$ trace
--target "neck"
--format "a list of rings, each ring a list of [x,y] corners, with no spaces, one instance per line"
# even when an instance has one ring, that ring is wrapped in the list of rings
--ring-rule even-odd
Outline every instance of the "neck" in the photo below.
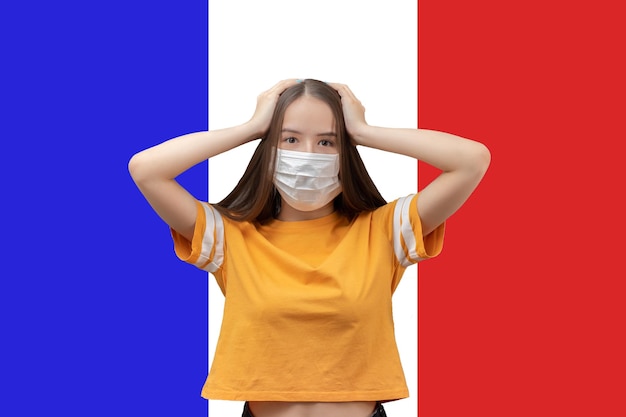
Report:
[[[281,198],[281,209],[277,216],[277,219],[283,221],[295,221],[312,220],[324,217],[334,212],[334,204],[332,201],[325,206],[315,210],[309,211],[299,211],[292,207],[283,200]]]

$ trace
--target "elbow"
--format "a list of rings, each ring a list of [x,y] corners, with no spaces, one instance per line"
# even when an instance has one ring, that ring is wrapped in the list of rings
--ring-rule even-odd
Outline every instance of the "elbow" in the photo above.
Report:
[[[488,169],[491,162],[491,154],[488,148],[484,145],[478,142],[471,142],[463,151],[462,161],[458,167],[459,170],[465,172],[469,177],[474,178],[478,181],[483,177]]]
[[[136,183],[140,183],[146,175],[145,172],[145,164],[141,155],[141,152],[132,156],[128,163],[128,170],[130,175],[135,182]]]
[[[476,167],[484,176],[491,162],[491,154],[488,148],[483,144],[477,142],[477,148],[473,159]]]

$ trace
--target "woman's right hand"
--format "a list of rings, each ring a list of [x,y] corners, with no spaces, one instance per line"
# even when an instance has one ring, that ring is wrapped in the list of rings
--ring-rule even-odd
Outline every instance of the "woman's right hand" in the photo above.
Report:
[[[279,82],[269,89],[260,94],[257,99],[257,105],[254,114],[248,123],[253,126],[258,133],[259,137],[263,137],[269,129],[278,98],[286,89],[300,82],[300,80],[294,79],[287,79]]]
[[[245,124],[219,130],[196,132],[177,137],[137,153],[130,159],[129,168],[132,177],[142,193],[159,216],[173,229],[189,240],[193,237],[197,212],[197,200],[176,181],[176,177],[191,167],[207,159],[265,135],[270,125],[278,98],[285,90],[299,81],[295,79],[281,81],[258,97],[257,107],[251,120]]]

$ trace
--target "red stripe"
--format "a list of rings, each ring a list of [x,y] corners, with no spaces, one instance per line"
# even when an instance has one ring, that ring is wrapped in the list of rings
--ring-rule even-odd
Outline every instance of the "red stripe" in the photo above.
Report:
[[[622,11],[617,1],[583,2],[533,0],[522,2],[443,0],[420,0],[418,16],[418,127],[442,130],[484,142],[492,151],[492,165],[483,183],[462,209],[449,221],[442,256],[419,265],[419,416],[555,416],[626,415],[624,351],[626,275],[623,259],[626,208],[623,200],[626,129],[624,46],[626,42]],[[419,164],[420,188],[437,174],[432,168]]]

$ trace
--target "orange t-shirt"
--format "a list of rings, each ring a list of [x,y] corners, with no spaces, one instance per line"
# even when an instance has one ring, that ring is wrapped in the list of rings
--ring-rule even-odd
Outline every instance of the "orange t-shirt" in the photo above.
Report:
[[[350,221],[336,213],[314,220],[291,222],[274,220],[265,225],[249,222],[237,222],[222,216],[207,203],[199,203],[195,230],[191,243],[173,230],[176,253],[181,259],[213,274],[225,296],[223,321],[210,372],[202,391],[203,398],[250,401],[330,402],[351,401],[385,401],[408,397],[408,391],[396,344],[392,314],[392,296],[407,266],[438,254],[443,246],[444,224],[423,239],[415,196],[408,196],[369,212],[363,213]]]

